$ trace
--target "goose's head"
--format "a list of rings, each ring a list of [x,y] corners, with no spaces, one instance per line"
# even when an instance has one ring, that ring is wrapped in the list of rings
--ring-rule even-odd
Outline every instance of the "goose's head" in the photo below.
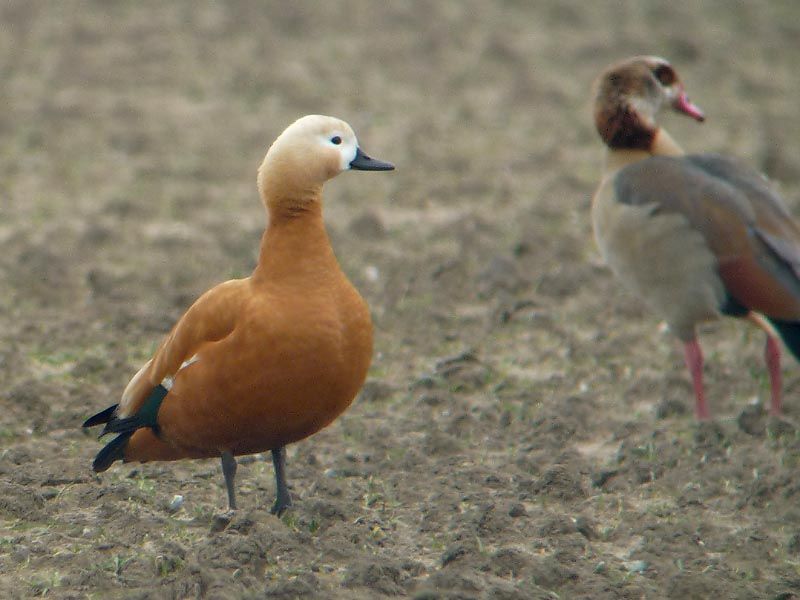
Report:
[[[654,118],[663,106],[668,106],[698,121],[704,121],[703,111],[690,101],[676,72],[667,60],[653,56],[636,56],[610,66],[599,76],[595,83],[594,117],[597,129],[604,142],[611,148],[621,148],[649,150],[658,129]]]
[[[318,115],[308,115],[297,120],[284,130],[270,147],[258,172],[258,184],[261,194],[268,206],[274,202],[289,200],[301,203],[308,197],[318,195],[323,183],[346,170],[386,171],[395,169],[392,164],[371,158],[361,150],[353,130],[346,122],[333,117]]]

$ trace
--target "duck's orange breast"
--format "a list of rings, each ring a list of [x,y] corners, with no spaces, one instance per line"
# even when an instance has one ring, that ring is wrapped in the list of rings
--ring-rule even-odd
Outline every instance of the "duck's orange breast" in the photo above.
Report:
[[[206,345],[198,352],[197,360],[179,371],[158,415],[160,439],[169,447],[160,451],[172,457],[176,453],[186,457],[216,456],[223,450],[244,454],[269,450],[303,439],[328,425],[350,405],[365,379],[372,355],[372,325],[367,305],[342,274],[339,278],[301,294],[281,286],[253,289],[233,333],[223,340]],[[130,460],[140,460],[157,448],[136,452],[138,444],[134,437],[125,456]],[[142,444],[154,441],[142,435]]]

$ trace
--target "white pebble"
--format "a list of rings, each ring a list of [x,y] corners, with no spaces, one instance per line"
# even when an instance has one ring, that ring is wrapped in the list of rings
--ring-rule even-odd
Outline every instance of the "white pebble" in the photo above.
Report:
[[[172,499],[168,505],[168,510],[173,513],[178,511],[184,503],[184,497],[181,495],[175,494]]]

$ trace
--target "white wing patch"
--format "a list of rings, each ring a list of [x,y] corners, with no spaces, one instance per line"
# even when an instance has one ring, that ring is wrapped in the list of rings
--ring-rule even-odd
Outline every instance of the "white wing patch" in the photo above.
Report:
[[[183,362],[176,373],[174,375],[165,377],[161,384],[165,388],[168,390],[172,389],[174,382],[174,377],[183,369],[199,361],[199,356],[196,354],[189,359]]]

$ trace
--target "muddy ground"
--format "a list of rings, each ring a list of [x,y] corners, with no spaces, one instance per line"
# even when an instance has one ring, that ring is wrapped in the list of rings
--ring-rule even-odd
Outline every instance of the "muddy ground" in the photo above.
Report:
[[[800,397],[800,369],[791,357],[785,361],[786,419],[768,421],[761,335],[736,322],[716,323],[703,331],[713,423],[698,428],[692,416],[692,392],[680,355],[654,316],[618,287],[598,257],[589,226],[589,199],[597,181],[603,152],[590,123],[589,86],[600,67],[634,53],[669,56],[709,118],[703,126],[670,114],[663,121],[688,150],[738,154],[773,177],[795,214],[800,214],[800,6],[795,2],[640,2],[524,1],[59,3],[19,1],[0,6],[0,514],[0,597],[105,598],[682,598],[800,598]],[[338,115],[352,123],[366,152],[398,164],[393,174],[347,173],[326,187],[326,216],[340,262],[372,306],[376,328],[375,358],[367,384],[354,406],[329,429],[288,449],[288,474],[296,505],[282,520],[268,514],[275,486],[269,456],[249,457],[239,470],[240,511],[226,524],[224,488],[218,461],[116,466],[98,478],[89,467],[99,442],[78,427],[86,416],[112,402],[178,316],[208,286],[252,270],[264,219],[255,189],[255,170],[272,139],[296,117],[313,112]]]

